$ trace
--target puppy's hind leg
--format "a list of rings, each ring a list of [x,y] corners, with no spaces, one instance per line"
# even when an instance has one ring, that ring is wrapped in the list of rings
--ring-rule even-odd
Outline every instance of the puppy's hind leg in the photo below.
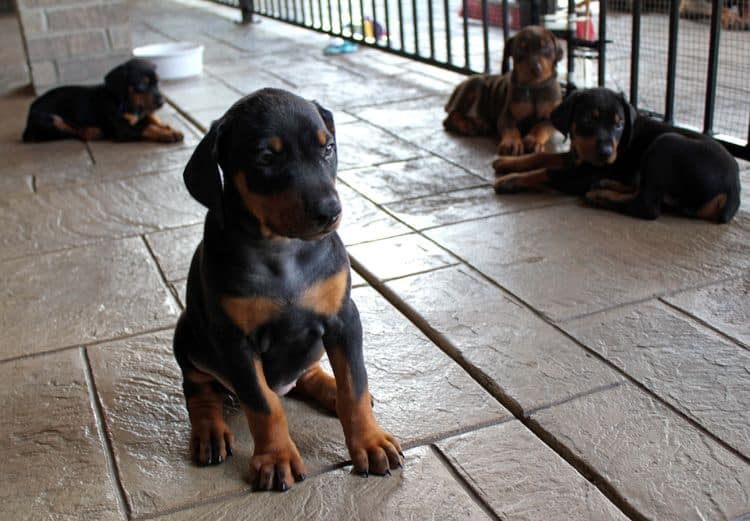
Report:
[[[59,115],[33,110],[29,112],[26,129],[23,134],[23,142],[29,142],[48,141],[66,139],[77,137],[74,132],[73,128],[64,121]]]

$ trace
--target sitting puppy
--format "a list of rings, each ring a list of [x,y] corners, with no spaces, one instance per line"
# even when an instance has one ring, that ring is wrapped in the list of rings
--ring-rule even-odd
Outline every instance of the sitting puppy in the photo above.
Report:
[[[463,135],[498,135],[500,139],[498,148],[501,155],[512,155],[541,151],[555,130],[548,121],[550,112],[562,101],[561,92],[556,73],[556,64],[561,60],[563,53],[558,41],[551,32],[539,26],[527,26],[506,42],[504,50],[502,75],[473,75],[457,86],[445,107],[448,114],[442,125],[448,130]],[[513,60],[513,71],[508,73],[508,62],[511,55]]]
[[[731,220],[740,205],[739,169],[737,162],[717,141],[706,135],[674,127],[639,114],[622,96],[604,88],[595,88],[572,93],[550,116],[556,128],[571,138],[571,151],[563,154],[534,154],[518,157],[501,157],[492,164],[499,178],[495,181],[495,190],[500,193],[550,186],[568,193],[584,194],[588,203],[646,219],[656,219],[663,208],[688,216],[723,223]]]
[[[144,140],[164,142],[177,142],[183,140],[183,134],[160,121],[153,113],[165,103],[158,87],[158,80],[154,65],[147,61],[139,59],[132,59],[107,73],[104,85],[88,86],[68,86],[52,89],[34,101],[29,110],[27,125],[22,138],[27,142],[55,140],[73,138],[88,141],[102,138],[117,141],[133,141]]]
[[[366,476],[369,472],[383,476],[402,464],[400,444],[375,422],[362,353],[362,332],[358,310],[350,296],[351,279],[348,256],[336,231],[341,219],[341,207],[335,186],[337,161],[333,114],[316,104],[280,89],[262,89],[236,102],[199,143],[183,174],[189,192],[208,209],[203,239],[194,255],[188,276],[186,306],[175,330],[174,351],[183,375],[183,388],[192,427],[192,455],[200,465],[221,463],[232,451],[233,437],[222,416],[222,404],[228,389],[236,394],[244,410],[254,441],[251,473],[254,489],[283,491],[304,478],[305,467],[290,434],[279,397],[293,389],[300,396],[312,399],[339,416],[355,471]],[[336,379],[323,371],[318,361],[326,351]]]

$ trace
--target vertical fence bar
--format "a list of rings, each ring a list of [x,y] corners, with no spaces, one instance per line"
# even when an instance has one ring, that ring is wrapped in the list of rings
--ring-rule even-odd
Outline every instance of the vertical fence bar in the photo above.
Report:
[[[598,86],[602,87],[605,85],[606,73],[606,48],[607,44],[606,39],[607,38],[606,29],[607,0],[599,2],[599,21],[598,56],[598,76],[597,80]]]
[[[390,20],[389,7],[389,0],[384,0],[384,8],[385,22],[386,44],[387,48],[391,48]]]
[[[567,73],[566,92],[570,92],[572,86],[574,86],[575,56],[576,19],[575,6],[575,0],[568,0],[568,20],[567,43]]]
[[[446,42],[447,64],[453,64],[452,55],[452,49],[450,19],[450,13],[449,0],[444,0],[444,12],[445,26]]]
[[[318,24],[319,22],[318,28],[323,29],[324,28],[323,19],[324,12],[323,7],[322,0],[318,0],[317,2],[318,8]]]
[[[488,24],[488,0],[481,0],[482,16],[482,28],[483,42],[484,64],[484,73],[487,74],[490,70],[489,47]]]
[[[667,68],[667,85],[665,103],[665,121],[670,124],[674,122],[674,102],[676,86],[676,69],[678,45],[679,15],[679,4],[680,0],[670,0],[669,27],[668,57]]]
[[[401,51],[405,51],[405,44],[404,27],[403,8],[402,3],[403,5],[403,0],[397,0],[398,13],[399,35],[400,47]]]
[[[377,31],[377,21],[376,2],[375,0],[371,0],[372,16],[372,25],[373,35],[375,39],[375,43],[377,44],[378,42]]]
[[[360,18],[359,22],[361,29],[361,33],[362,41],[365,41],[365,29],[364,25],[365,23],[365,19],[364,0],[359,0]]]
[[[328,16],[329,32],[330,30],[333,34],[333,26],[334,28],[333,21],[332,0],[326,0]]]
[[[467,0],[462,0],[463,26],[464,52],[465,68],[470,70],[470,58],[469,45],[468,22],[468,4]]]
[[[642,0],[633,0],[633,7],[632,29],[631,50],[630,77],[630,103],[636,107],[638,104],[638,100],[640,53],[641,27],[641,22]]]
[[[428,24],[429,38],[430,58],[434,60],[435,54],[434,29],[434,23],[433,2],[430,0],[427,1],[428,13]]]
[[[339,29],[339,35],[343,34],[343,12],[342,7],[341,0],[337,0],[338,17]]]
[[[412,12],[413,18],[414,36],[415,54],[419,55],[419,45],[418,22],[418,17],[417,4],[416,0],[412,0]]]
[[[502,0],[502,19],[503,41],[506,43],[509,37],[510,30],[509,9],[508,0]]]
[[[718,60],[720,40],[722,2],[719,0],[712,0],[712,6],[709,47],[707,79],[703,132],[707,134],[713,133],[713,127],[718,68]]]
[[[349,17],[349,21],[348,21],[350,29],[349,28],[350,36],[353,37],[354,35],[354,30],[353,25],[354,23],[352,7],[352,0],[347,0]]]

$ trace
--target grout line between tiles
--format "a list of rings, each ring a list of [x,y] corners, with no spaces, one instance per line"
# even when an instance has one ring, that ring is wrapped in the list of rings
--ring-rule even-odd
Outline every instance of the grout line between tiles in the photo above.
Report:
[[[0,359],[0,364],[22,360],[31,359],[74,349],[93,347],[112,342],[130,339],[138,336],[152,334],[165,331],[170,331],[174,329],[174,323],[166,326],[137,331],[137,332],[101,339],[89,342],[80,342],[60,347],[52,348],[47,350],[31,353],[14,356],[8,358]],[[175,317],[175,322],[177,321],[177,317]]]
[[[104,413],[103,406],[97,394],[95,381],[89,358],[86,349],[81,347],[79,353],[82,359],[84,366],[84,371],[90,403],[102,444],[109,476],[117,495],[117,500],[119,508],[125,519],[129,519],[132,512],[132,507],[128,502],[126,493],[122,482],[120,476],[119,470],[113,449],[113,444],[108,431],[104,417]]]
[[[745,350],[750,350],[750,347],[738,339],[731,336],[725,333],[716,327],[696,315],[669,302],[662,297],[657,298],[660,303],[666,306],[675,312],[689,319],[689,320],[697,323],[704,328],[709,330],[724,340],[736,345]]]
[[[157,270],[165,288],[173,298],[177,305],[178,309],[183,309],[180,299],[176,296],[168,279],[157,257],[145,235],[141,235],[140,237],[154,263]]]
[[[489,518],[499,521],[502,519],[492,508],[489,504],[458,470],[453,466],[447,456],[440,448],[433,444],[430,448],[432,452],[458,484],[462,487],[474,502],[487,514]]]

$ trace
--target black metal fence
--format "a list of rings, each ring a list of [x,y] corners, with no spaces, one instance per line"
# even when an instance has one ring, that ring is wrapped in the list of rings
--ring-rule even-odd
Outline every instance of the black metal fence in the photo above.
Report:
[[[750,30],[750,13],[727,11],[726,0],[577,0],[408,0],[210,0],[214,2],[241,8],[246,22],[258,15],[303,27],[447,69],[468,74],[498,72],[504,42],[521,26],[541,23],[566,42],[565,83],[581,87],[600,85],[627,92],[633,105],[679,126],[693,128],[715,136],[736,156],[750,160]],[[726,29],[722,27],[722,16],[734,15],[736,20],[748,19],[747,28],[740,24]]]

